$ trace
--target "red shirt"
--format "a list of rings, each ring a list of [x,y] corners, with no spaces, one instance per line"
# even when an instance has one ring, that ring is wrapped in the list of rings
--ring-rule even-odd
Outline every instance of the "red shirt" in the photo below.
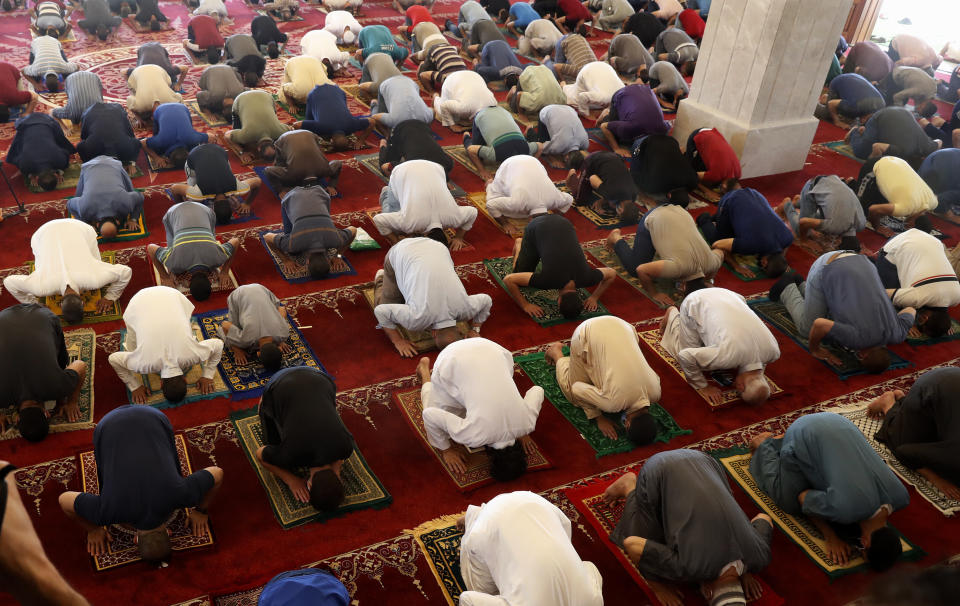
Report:
[[[422,5],[414,5],[406,9],[406,16],[411,22],[410,26],[411,28],[423,22],[432,22],[432,16],[427,8]]]
[[[21,91],[16,88],[21,77],[20,71],[14,65],[4,62],[0,62],[0,103],[9,107],[21,105],[28,103],[31,98],[29,91]]]
[[[693,138],[698,152],[707,170],[702,179],[704,183],[719,183],[730,178],[740,179],[741,175],[741,167],[739,159],[733,149],[720,132],[714,129],[703,129]]]
[[[683,29],[689,36],[695,40],[700,40],[703,36],[705,29],[706,23],[700,16],[698,11],[693,9],[687,9],[679,13],[678,17]]]
[[[566,17],[568,22],[574,22],[582,20],[592,20],[592,15],[586,7],[577,0],[558,0],[558,7]]]
[[[200,15],[192,18],[188,24],[188,28],[192,33],[192,38],[194,43],[201,48],[206,49],[212,47],[224,47],[224,40],[218,30],[216,21],[212,17],[205,15]]]

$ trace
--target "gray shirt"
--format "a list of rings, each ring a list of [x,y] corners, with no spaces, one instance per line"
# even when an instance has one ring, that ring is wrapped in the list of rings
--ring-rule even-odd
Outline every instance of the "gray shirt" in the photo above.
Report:
[[[82,165],[75,197],[67,201],[67,208],[76,218],[87,223],[92,223],[109,218],[123,219],[129,217],[135,220],[140,217],[143,205],[143,194],[134,190],[131,179],[119,160],[108,156],[98,156]]]
[[[696,61],[699,53],[699,49],[696,44],[690,36],[680,29],[674,28],[668,28],[659,34],[655,42],[654,58],[663,53],[669,54],[668,60],[673,63],[678,65],[688,61]]]
[[[609,55],[612,59],[611,63],[616,70],[621,73],[635,73],[640,66],[645,65],[649,68],[654,64],[654,59],[635,34],[619,34],[613,38],[609,48]]]
[[[349,230],[337,228],[330,216],[330,198],[325,188],[319,186],[294,188],[285,195],[281,203],[281,209],[283,225],[283,233],[276,238],[275,243],[281,251],[290,254],[310,253],[343,248],[350,240],[351,236]]]
[[[158,251],[158,258],[172,274],[180,274],[195,268],[213,269],[220,266],[228,260],[234,251],[228,244],[219,244],[215,237],[216,216],[211,208],[198,202],[188,201],[171,206],[162,218],[166,234],[167,247]]]
[[[220,335],[226,345],[245,349],[256,345],[261,338],[270,337],[277,343],[283,342],[290,334],[290,325],[277,309],[283,305],[276,296],[264,286],[255,283],[240,286],[229,295],[227,302],[231,326],[229,331],[224,332],[220,330]]]
[[[850,236],[864,229],[866,222],[862,206],[855,192],[835,175],[826,175],[809,180],[802,189],[800,203],[800,218],[823,218],[823,223],[819,229],[824,233],[833,235]]]
[[[390,78],[401,74],[392,57],[384,53],[373,53],[364,60],[360,83],[370,82],[374,83],[374,91],[371,93],[375,95],[379,94],[379,87],[381,83]]]
[[[543,149],[543,154],[554,155],[563,155],[571,151],[589,149],[589,137],[576,110],[566,105],[549,105],[540,110],[539,116],[540,123],[546,127],[549,137]]]
[[[205,68],[199,81],[199,89],[196,95],[197,103],[202,107],[221,104],[225,98],[235,98],[244,91],[244,86],[240,76],[236,69],[225,64],[210,65]]]
[[[233,34],[226,39],[225,44],[225,50],[228,58],[237,59],[250,55],[261,56],[260,49],[252,35],[246,34]]]
[[[689,94],[689,88],[686,82],[680,73],[674,65],[666,61],[658,61],[651,66],[648,73],[651,79],[659,80],[659,85],[654,89],[657,94],[671,96],[677,91],[682,91]]]
[[[902,90],[910,90],[915,94],[922,94],[927,97],[931,98],[936,96],[938,87],[937,80],[920,68],[907,66],[898,66],[893,69],[892,74],[892,78],[897,85]]]

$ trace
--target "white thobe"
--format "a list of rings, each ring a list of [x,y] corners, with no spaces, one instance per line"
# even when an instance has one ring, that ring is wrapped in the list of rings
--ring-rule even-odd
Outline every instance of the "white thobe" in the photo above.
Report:
[[[524,218],[552,211],[567,212],[573,203],[573,197],[568,193],[560,191],[551,180],[544,166],[537,158],[527,155],[517,155],[509,158],[500,165],[493,180],[486,188],[486,207],[491,216],[496,217]]]
[[[306,33],[301,40],[301,55],[314,57],[320,60],[329,59],[335,70],[340,69],[348,63],[351,57],[350,53],[340,50],[337,45],[337,39],[335,35],[326,30],[317,29]]]
[[[207,15],[211,16],[217,13],[222,18],[228,18],[228,12],[223,0],[201,0],[198,8],[193,11],[193,15]]]
[[[377,305],[374,312],[381,327],[394,329],[399,325],[411,331],[433,329],[438,330],[454,326],[461,320],[472,320],[480,325],[489,317],[492,300],[488,294],[468,295],[457,274],[448,248],[441,243],[429,238],[407,238],[392,246],[386,256],[394,271],[399,289],[406,303]]]
[[[360,31],[362,26],[349,11],[341,10],[335,10],[327,14],[324,23],[324,29],[334,35],[338,41],[342,41],[344,31],[349,27],[355,37]]]
[[[11,275],[2,281],[7,290],[21,303],[37,303],[39,297],[63,295],[69,287],[78,293],[97,290],[106,286],[105,298],[116,302],[132,277],[132,271],[128,266],[111,264],[102,261],[98,247],[96,232],[92,226],[75,219],[55,219],[44,224],[32,235],[31,246],[35,261],[35,270],[29,275]]]
[[[568,104],[576,107],[581,114],[586,115],[593,109],[604,108],[609,106],[614,93],[625,86],[614,68],[608,63],[600,61],[594,61],[587,64],[579,71],[575,83],[566,85],[563,88]]]
[[[960,286],[940,239],[915,228],[906,231],[889,240],[882,248],[887,260],[896,266],[900,286],[893,295],[893,304],[899,308],[910,307],[950,307],[960,304]],[[945,278],[949,280],[932,281]]]
[[[555,506],[542,497],[526,490],[499,495],[481,506],[469,505],[465,517],[465,529],[461,544],[461,571],[467,590],[460,594],[460,606],[603,606],[602,578],[594,563],[582,561],[571,542],[572,530],[570,520]]]
[[[123,317],[126,328],[124,350],[109,355],[109,362],[129,390],[134,391],[142,385],[141,374],[158,373],[162,379],[183,375],[183,370],[202,363],[202,377],[209,379],[213,378],[222,355],[223,343],[220,339],[209,339],[198,342],[191,325],[191,315],[195,306],[178,290],[163,286],[144,288],[131,298]]]
[[[678,311],[673,307],[668,310],[667,325],[660,345],[678,361],[689,383],[696,389],[706,388],[708,383],[702,371],[737,369],[739,373],[762,369],[780,357],[777,341],[763,322],[749,307],[741,295],[723,288],[706,288],[687,295]]]
[[[452,441],[471,448],[478,448],[489,445],[495,448],[505,448],[533,431],[543,402],[544,392],[540,386],[532,386],[522,398],[514,382],[514,362],[511,352],[494,342],[483,338],[469,338],[449,345],[441,351],[434,364],[431,380],[422,386],[423,419],[429,443],[438,449],[446,450]]]
[[[497,105],[497,100],[481,75],[471,70],[461,70],[451,74],[444,79],[440,95],[434,97],[434,108],[438,113],[441,124],[448,127],[460,122],[468,122],[472,121],[477,112],[484,108]]]
[[[393,233],[408,234],[423,234],[435,228],[450,228],[468,230],[472,228],[478,212],[475,206],[458,206],[446,184],[446,174],[442,166],[428,160],[410,160],[400,164],[391,172],[388,188],[399,203],[400,210],[396,212],[380,213],[373,217],[373,223],[381,234],[386,235]]]

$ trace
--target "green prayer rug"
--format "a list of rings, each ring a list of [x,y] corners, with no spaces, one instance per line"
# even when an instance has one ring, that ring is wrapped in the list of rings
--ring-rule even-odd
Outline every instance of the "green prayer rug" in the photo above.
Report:
[[[960,322],[951,317],[951,328],[945,335],[938,337],[929,337],[917,331],[914,335],[908,334],[906,342],[911,345],[918,346],[931,345],[960,339]]]
[[[842,140],[840,141],[835,141],[822,143],[821,145],[831,151],[857,161],[858,162],[863,163],[864,161],[855,155],[850,144]]]
[[[749,255],[735,254],[734,257],[735,262],[753,273],[753,277],[749,277],[738,271],[732,266],[725,261],[724,266],[738,278],[742,281],[753,281],[767,279],[764,269],[760,266],[758,255]]]
[[[459,516],[451,515],[432,520],[406,533],[411,534],[425,556],[432,572],[440,587],[449,606],[458,605],[460,594],[467,589],[462,577],[460,563],[460,550],[463,533],[457,526],[456,521]]]
[[[63,172],[63,181],[59,183],[54,190],[75,189],[78,184],[82,165],[80,162],[72,162]],[[32,183],[26,179],[26,175],[24,175],[28,190],[33,193],[48,193],[39,186]],[[134,179],[140,177],[144,174],[139,165],[134,164],[135,171],[131,178]]]

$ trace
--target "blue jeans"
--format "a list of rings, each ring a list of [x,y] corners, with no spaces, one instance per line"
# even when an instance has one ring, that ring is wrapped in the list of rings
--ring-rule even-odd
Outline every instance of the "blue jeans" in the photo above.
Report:
[[[781,293],[780,298],[794,322],[800,337],[807,339],[812,325],[816,319],[827,317],[829,310],[826,299],[820,285],[820,276],[827,262],[833,255],[828,253],[819,257],[811,267],[806,281],[799,286],[790,283]]]

